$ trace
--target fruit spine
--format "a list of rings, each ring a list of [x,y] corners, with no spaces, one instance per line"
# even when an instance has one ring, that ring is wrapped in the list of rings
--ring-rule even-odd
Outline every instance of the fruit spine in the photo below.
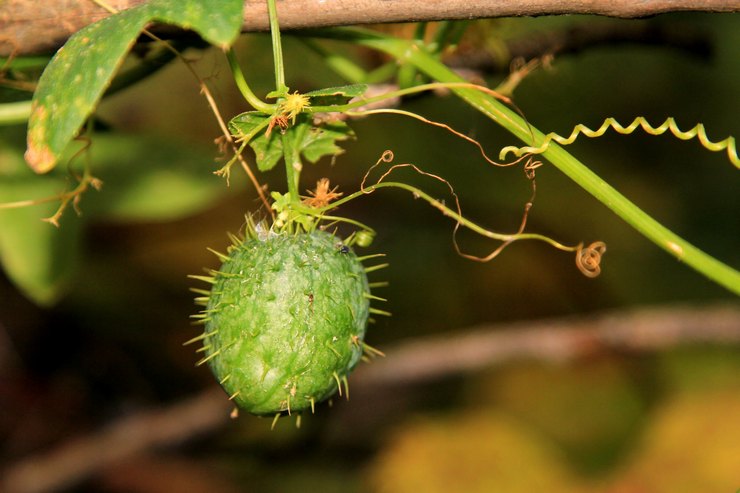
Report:
[[[205,326],[203,334],[187,342],[203,341],[199,351],[205,354],[198,364],[207,363],[222,386],[238,407],[256,415],[280,415],[307,410],[336,393],[349,393],[347,378],[364,354],[375,351],[363,342],[370,313],[388,314],[369,307],[371,299],[382,300],[371,295],[365,268],[350,246],[332,234],[322,231],[276,233],[248,223],[246,238],[235,238],[226,255],[217,254],[223,262],[219,269],[210,272],[211,276],[191,276],[212,285],[210,291],[194,290],[202,296],[195,300],[205,308],[194,317]]]

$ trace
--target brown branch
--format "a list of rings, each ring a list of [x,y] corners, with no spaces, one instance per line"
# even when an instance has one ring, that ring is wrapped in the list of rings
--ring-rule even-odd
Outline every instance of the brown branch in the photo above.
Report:
[[[231,405],[219,389],[211,389],[195,397],[160,410],[152,410],[120,420],[92,435],[71,440],[48,452],[19,463],[0,474],[0,491],[8,493],[37,493],[53,491],[71,486],[87,478],[101,469],[149,450],[165,446],[171,446],[198,435],[218,428],[228,421],[228,415]]]
[[[542,361],[566,361],[611,351],[641,352],[662,350],[680,345],[703,343],[740,343],[740,309],[737,305],[724,307],[646,309],[629,312],[617,312],[596,317],[583,317],[482,326],[451,334],[446,338],[438,337],[412,341],[387,351],[385,359],[363,367],[352,380],[353,387],[362,386],[377,387],[390,385],[422,383],[442,377],[481,369],[523,359]]]
[[[616,21],[612,23],[602,23],[580,24],[571,28],[535,33],[529,33],[525,36],[507,41],[505,57],[496,58],[490,50],[461,48],[445,58],[445,63],[451,67],[490,73],[509,71],[512,60],[519,59],[526,61],[549,55],[573,55],[599,47],[611,47],[628,44],[644,46],[656,46],[677,50],[684,54],[701,59],[709,59],[714,54],[710,33],[682,23],[650,22],[625,23]]]
[[[730,12],[740,11],[740,0],[646,0],[639,2],[628,0],[522,0],[514,2],[483,0],[456,0],[440,1],[418,0],[333,0],[291,0],[278,2],[281,27],[285,29],[297,29],[333,26],[449,19],[463,19],[568,14],[594,14],[614,17],[631,18],[681,11]],[[109,14],[90,0],[59,0],[44,3],[42,8],[37,0],[5,0],[0,15],[0,56],[33,54],[53,51],[60,47],[70,35],[86,25],[102,18]],[[243,31],[262,31],[268,29],[266,2],[262,0],[245,0]],[[109,0],[110,5],[120,10],[141,4],[146,0]]]
[[[362,366],[351,379],[353,394],[378,395],[376,391],[382,387],[417,384],[447,376],[474,371],[520,359],[547,361],[564,361],[613,351],[640,352],[664,350],[680,345],[704,343],[721,344],[740,344],[740,307],[735,305],[698,308],[677,307],[656,309],[646,309],[595,316],[484,326],[454,332],[447,337],[437,336],[405,343],[386,351],[387,357]],[[214,431],[227,424],[231,405],[222,390],[210,389],[195,397],[162,410],[147,411],[115,422],[97,433],[62,444],[50,451],[12,465],[0,473],[0,491],[7,493],[41,493],[71,486],[110,466],[157,448],[175,445],[195,436]]]

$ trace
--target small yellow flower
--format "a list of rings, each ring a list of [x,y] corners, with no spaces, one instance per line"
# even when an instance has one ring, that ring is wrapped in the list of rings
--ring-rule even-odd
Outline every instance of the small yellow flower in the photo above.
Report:
[[[279,104],[276,112],[271,118],[267,129],[265,135],[269,136],[275,126],[279,126],[283,130],[288,127],[288,122],[295,124],[296,119],[306,108],[310,106],[310,98],[297,92],[291,94],[287,94],[283,100]]]
[[[294,124],[297,116],[306,108],[310,105],[309,97],[296,92],[287,95],[280,103],[278,110],[279,115],[289,120]]]

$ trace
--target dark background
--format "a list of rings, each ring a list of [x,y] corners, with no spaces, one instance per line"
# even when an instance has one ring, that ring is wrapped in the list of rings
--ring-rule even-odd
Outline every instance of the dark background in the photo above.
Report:
[[[734,491],[740,484],[737,474],[740,452],[740,360],[737,345],[672,346],[656,352],[627,354],[606,350],[561,365],[527,359],[464,375],[454,374],[422,384],[326,406],[303,418],[300,430],[284,419],[271,432],[269,420],[243,416],[193,437],[184,432],[182,444],[155,449],[107,466],[68,491],[388,491],[626,491]],[[152,408],[167,407],[215,385],[207,369],[193,366],[198,357],[181,343],[199,333],[187,318],[195,311],[188,276],[217,265],[206,246],[222,250],[249,212],[260,208],[254,191],[236,167],[230,188],[210,173],[219,167],[213,142],[220,132],[192,77],[177,62],[143,82],[102,102],[99,121],[118,133],[93,142],[92,170],[105,181],[104,189],[83,196],[80,219],[68,209],[62,229],[80,231],[63,262],[75,271],[64,293],[54,305],[40,308],[0,277],[0,461],[8,466]],[[539,243],[517,242],[488,264],[472,262],[456,255],[451,238],[453,223],[426,204],[402,192],[383,190],[345,206],[338,212],[370,225],[379,232],[369,251],[386,253],[391,266],[372,277],[391,282],[381,293],[392,316],[369,327],[368,342],[381,350],[442,333],[454,337],[477,325],[597,314],[646,307],[737,305],[737,298],[660,250],[548,164],[537,170],[537,195],[527,228],[570,244],[603,240],[608,246],[600,277],[591,280],[578,273],[571,256]],[[530,122],[541,130],[568,133],[577,122],[596,127],[609,115],[626,124],[639,114],[656,124],[673,115],[683,130],[703,121],[713,141],[739,133],[740,28],[737,15],[682,15],[635,21],[572,17],[473,22],[463,47],[473,53],[500,53],[503,46],[577,28],[624,30],[636,25],[656,26],[694,38],[700,48],[679,47],[675,39],[608,41],[556,56],[550,66],[525,78],[513,99]],[[569,149],[600,176],[678,234],[730,265],[740,266],[737,171],[724,155],[668,136],[608,134],[596,140],[581,139]],[[489,228],[506,232],[516,230],[531,187],[520,168],[498,169],[484,163],[475,147],[441,130],[398,116],[378,116],[350,122],[358,137],[336,161],[307,166],[301,181],[305,190],[326,175],[347,194],[358,189],[364,172],[389,148],[399,162],[409,162],[449,180],[460,197],[465,215]],[[480,141],[492,155],[516,141],[455,97],[422,96],[406,101],[402,108],[448,124]],[[342,83],[299,40],[285,37],[288,86],[300,92]],[[247,110],[234,88],[221,52],[191,50],[197,71],[212,86],[225,118]],[[258,94],[266,94],[273,82],[269,37],[250,34],[237,44],[242,68]],[[3,165],[16,161],[23,147],[23,128],[3,128]],[[464,232],[458,238],[463,251],[484,255],[498,245]],[[442,198],[446,188],[412,173],[397,175]],[[509,63],[505,58],[484,74],[492,87],[501,81]],[[284,190],[283,172],[275,170],[258,177],[273,190]],[[378,56],[359,50],[353,56],[368,67],[378,62]],[[25,209],[38,218],[49,214],[38,207]]]

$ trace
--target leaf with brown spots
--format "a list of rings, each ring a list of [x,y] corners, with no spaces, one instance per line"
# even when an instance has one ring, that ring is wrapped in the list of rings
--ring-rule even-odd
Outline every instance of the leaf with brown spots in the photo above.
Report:
[[[53,58],[39,80],[28,125],[26,161],[36,173],[44,173],[54,168],[64,150],[93,111],[128,52],[144,28],[151,22],[162,22],[197,31],[207,41],[223,48],[228,47],[238,35],[241,25],[243,3],[239,0],[156,0],[105,18],[78,31]]]

